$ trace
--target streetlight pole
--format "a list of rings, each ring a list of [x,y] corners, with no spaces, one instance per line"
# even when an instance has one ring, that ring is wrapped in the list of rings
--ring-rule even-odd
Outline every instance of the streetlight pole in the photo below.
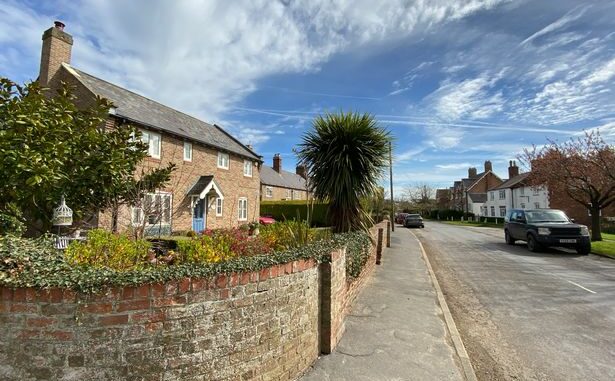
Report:
[[[393,179],[392,158],[392,144],[390,140],[389,143],[389,155],[390,177],[390,187],[391,209],[391,227],[392,231],[394,231],[395,225],[395,207],[393,193]]]

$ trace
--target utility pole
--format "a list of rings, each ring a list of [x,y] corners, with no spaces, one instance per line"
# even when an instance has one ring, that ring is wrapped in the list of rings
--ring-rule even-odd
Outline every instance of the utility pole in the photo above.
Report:
[[[395,214],[395,207],[393,193],[393,180],[392,159],[392,144],[390,140],[389,143],[389,153],[390,175],[390,182],[391,214],[391,228],[393,232],[395,228],[395,220],[394,222]]]

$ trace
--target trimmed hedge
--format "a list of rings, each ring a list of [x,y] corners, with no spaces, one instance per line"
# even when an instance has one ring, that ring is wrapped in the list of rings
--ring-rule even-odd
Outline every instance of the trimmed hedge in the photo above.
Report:
[[[67,288],[86,293],[96,293],[112,286],[136,286],[147,283],[155,283],[181,279],[186,277],[209,278],[219,274],[228,274],[236,272],[249,272],[302,259],[314,259],[319,262],[327,262],[331,259],[328,254],[335,249],[340,248],[346,245],[350,256],[359,258],[349,260],[352,274],[356,273],[356,268],[365,264],[362,259],[365,255],[365,242],[370,238],[364,233],[347,233],[335,235],[331,240],[315,241],[304,246],[270,254],[235,258],[223,262],[202,264],[194,263],[187,263],[176,265],[153,265],[140,269],[125,271],[118,271],[107,268],[71,265],[65,258],[62,252],[53,248],[53,237],[43,237],[36,239],[28,239],[9,236],[0,236],[0,286],[13,288],[22,287],[50,288],[54,287]]]
[[[307,220],[307,215],[308,207],[305,200],[297,200],[293,201],[262,201],[260,207],[260,212],[261,216],[270,216],[278,221],[293,220]],[[313,206],[311,220],[311,225],[315,227],[324,227],[330,225],[327,218],[327,213],[328,203],[314,203]]]
[[[466,220],[474,217],[474,213],[468,213],[461,211],[449,209],[445,210],[432,210],[429,215],[429,219],[436,219],[445,220],[449,220],[452,216],[453,220],[460,220],[462,216]]]

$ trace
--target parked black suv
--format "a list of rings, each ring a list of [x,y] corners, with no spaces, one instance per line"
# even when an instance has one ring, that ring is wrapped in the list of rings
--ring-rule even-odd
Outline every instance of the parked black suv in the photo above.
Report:
[[[591,250],[591,243],[588,229],[585,225],[576,224],[570,219],[566,215],[563,211],[552,209],[545,209],[527,210],[513,209],[507,213],[504,226],[506,243],[513,245],[516,240],[526,241],[529,250],[533,252],[539,251],[545,247],[566,247],[576,249],[577,253],[584,255],[588,254]]]

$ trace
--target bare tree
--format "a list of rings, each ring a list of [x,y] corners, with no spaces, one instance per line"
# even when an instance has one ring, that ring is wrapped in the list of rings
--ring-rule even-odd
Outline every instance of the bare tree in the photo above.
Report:
[[[534,147],[530,150],[525,150],[523,155],[519,159],[527,166],[531,167],[531,173],[527,181],[534,186],[547,186],[550,194],[557,193],[565,194],[572,200],[586,207],[591,212],[592,240],[601,241],[600,216],[601,210],[612,204],[615,200],[615,147],[606,143],[597,131],[586,132],[584,136],[561,143],[551,141],[541,149]]]
[[[425,183],[420,183],[409,187],[405,191],[405,195],[410,201],[413,207],[419,210],[423,215],[428,213],[434,208],[436,203],[435,196],[435,189],[429,185]]]

